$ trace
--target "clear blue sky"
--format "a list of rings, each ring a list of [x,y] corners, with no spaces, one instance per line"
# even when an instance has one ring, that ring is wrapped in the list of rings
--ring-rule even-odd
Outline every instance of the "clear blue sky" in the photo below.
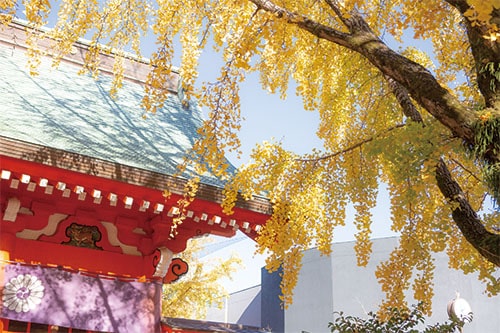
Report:
[[[319,122],[319,116],[317,112],[305,111],[302,104],[302,100],[295,94],[294,87],[288,92],[286,100],[282,100],[277,94],[270,94],[261,87],[259,80],[258,73],[251,73],[240,87],[241,107],[241,112],[244,119],[240,134],[243,155],[239,161],[233,154],[227,157],[236,167],[247,161],[252,149],[256,144],[273,139],[280,141],[284,147],[298,153],[305,153],[310,152],[312,148],[322,148],[322,143],[316,135]],[[206,257],[207,261],[217,256],[226,257],[233,251],[237,252],[243,261],[244,267],[234,274],[232,279],[224,282],[229,292],[235,292],[256,285],[260,284],[261,267],[265,266],[265,255],[254,255],[255,249],[255,244],[251,239],[243,237],[238,233],[236,237],[241,240],[235,243],[224,239],[217,238],[221,246],[228,245],[219,251],[217,246],[212,247],[213,254]],[[390,229],[391,222],[390,217],[388,196],[383,186],[379,195],[379,204],[373,211],[372,238],[378,238],[396,235]],[[201,55],[200,60],[198,85],[205,81],[214,82],[219,75],[221,60],[221,55],[214,52],[211,47],[207,47]],[[346,226],[335,230],[334,242],[354,241],[355,228],[352,222],[354,215],[352,208],[348,208]],[[145,56],[149,56],[150,52],[154,50],[155,46],[149,38],[144,45]],[[176,42],[178,46],[174,60],[174,65],[178,67],[180,59],[180,45]]]
[[[256,144],[264,141],[275,140],[280,141],[284,147],[298,153],[305,153],[310,152],[312,148],[322,148],[322,143],[316,136],[319,120],[318,112],[304,111],[301,99],[296,96],[293,83],[285,101],[280,99],[278,95],[273,95],[262,89],[260,85],[257,73],[251,73],[240,86],[241,108],[241,114],[246,119],[242,123],[240,135],[242,146],[242,158],[238,160],[234,154],[227,157],[236,167],[247,162],[252,149]],[[244,263],[245,267],[236,274],[232,282],[226,282],[229,292],[237,291],[260,283],[260,269],[264,264],[264,256],[254,256],[255,246],[253,241],[242,236],[238,233],[238,242],[226,242],[231,245],[224,250],[213,252],[214,255],[226,255],[231,251],[238,252]],[[221,55],[214,52],[211,47],[206,47],[200,58],[198,85],[205,81],[212,82],[218,77],[222,60]],[[381,203],[374,211],[373,237],[383,237],[394,234],[389,230],[390,226],[387,195],[381,195]],[[340,228],[335,234],[335,242],[349,241],[354,239],[353,214],[347,214],[346,227]],[[143,39],[142,50],[144,57],[148,58],[156,48],[154,35],[150,35]],[[180,44],[176,43],[177,47],[173,65],[180,67]],[[57,9],[53,8],[50,23],[54,22],[55,13]],[[224,246],[226,239],[217,239]],[[214,251],[218,247],[213,247]]]
[[[322,148],[322,143],[316,135],[319,121],[318,112],[304,111],[301,99],[297,97],[294,90],[289,91],[286,100],[279,99],[279,95],[270,94],[261,88],[257,73],[251,73],[240,87],[242,115],[245,119],[240,133],[243,155],[239,161],[234,155],[228,157],[235,166],[247,162],[252,149],[256,144],[273,138],[282,142],[284,147],[298,153],[310,152],[313,147]],[[216,237],[219,246],[209,246],[210,255],[205,256],[206,260],[220,257],[227,258],[234,250],[243,261],[244,267],[234,274],[232,280],[226,280],[224,284],[229,292],[235,292],[256,285],[260,284],[261,267],[265,266],[265,255],[254,255],[255,249],[255,244],[251,239],[243,237],[238,233],[236,237],[240,240],[236,242]],[[390,216],[388,198],[384,188],[381,188],[380,203],[373,211],[374,217],[372,228],[374,238],[385,237],[395,235],[390,229]],[[206,48],[200,59],[200,75],[198,80],[200,85],[203,81],[214,82],[220,73],[217,64],[221,64],[221,56],[215,53],[211,48]],[[347,214],[346,226],[338,229],[335,235],[335,242],[350,241],[354,239],[353,211]],[[149,39],[144,50],[148,50],[154,48]],[[174,65],[178,66],[179,56],[175,56]]]
[[[285,148],[290,149],[298,153],[308,152],[314,147],[320,148],[322,143],[315,134],[319,120],[318,113],[303,111],[301,99],[296,95],[294,90],[290,90],[286,100],[280,99],[278,95],[272,95],[262,89],[260,85],[257,73],[250,73],[240,87],[241,107],[242,116],[246,119],[242,124],[240,136],[242,144],[242,150],[243,154],[241,160],[236,159],[235,155],[228,156],[230,160],[236,167],[247,161],[254,144],[273,139],[282,142]],[[207,46],[200,58],[199,74],[197,86],[201,86],[202,82],[215,82],[220,73],[220,67],[223,63],[221,55],[214,52],[211,47]],[[146,38],[143,45],[144,56],[148,57],[155,49],[154,40]],[[180,67],[180,44],[176,43],[176,55],[174,59],[174,65]]]

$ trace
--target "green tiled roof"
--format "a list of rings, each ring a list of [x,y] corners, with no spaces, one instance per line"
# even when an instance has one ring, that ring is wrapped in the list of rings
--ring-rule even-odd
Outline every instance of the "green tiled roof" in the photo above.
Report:
[[[165,107],[154,115],[148,115],[147,119],[143,119],[144,112],[140,105],[143,94],[142,84],[125,80],[115,100],[108,95],[111,79],[108,75],[101,75],[98,81],[88,75],[78,75],[78,66],[64,62],[56,69],[52,67],[50,59],[43,59],[38,76],[30,76],[27,67],[27,59],[22,49],[0,45],[0,135],[11,138],[151,171],[169,175],[175,174],[177,165],[181,162],[185,153],[192,145],[197,135],[195,130],[201,123],[201,110],[192,103],[187,107],[183,106],[177,94],[172,93],[166,102]],[[202,182],[219,186],[223,184],[213,176],[202,177]]]
[[[235,324],[216,322],[198,320],[194,320],[181,318],[175,318],[165,317],[161,319],[162,324],[174,329],[179,329],[183,330],[204,332],[221,333],[260,333],[271,332],[270,330],[258,327],[251,326],[239,324]]]

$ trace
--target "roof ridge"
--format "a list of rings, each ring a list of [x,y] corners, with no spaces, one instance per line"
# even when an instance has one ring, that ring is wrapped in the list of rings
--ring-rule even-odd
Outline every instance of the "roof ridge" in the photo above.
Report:
[[[102,74],[113,76],[113,63],[116,56],[123,58],[124,62],[123,66],[124,70],[123,75],[124,80],[145,84],[146,78],[152,67],[149,58],[142,57],[127,51],[110,48],[103,44],[98,44],[100,59],[98,69]],[[5,26],[0,29],[0,44],[10,45],[24,49],[29,49],[26,40],[26,30],[29,26],[29,21],[18,18],[14,18],[8,26]],[[83,67],[85,54],[92,45],[91,41],[83,38],[79,38],[74,45],[74,51],[62,56],[60,61]],[[180,77],[179,70],[176,66],[171,66],[171,78],[172,84],[166,88],[170,93],[179,94],[179,90],[182,85]],[[42,55],[47,58],[52,58],[49,36],[40,40],[38,45],[46,54]],[[47,32],[53,29],[51,28],[42,26],[41,31]],[[21,34],[16,32],[24,32]]]
[[[149,64],[151,59],[147,57],[137,55],[129,51],[119,50],[115,48],[110,48],[105,45],[100,43],[100,45],[109,49],[110,53],[116,55],[119,53],[123,53],[126,57],[135,61],[143,62],[144,63]],[[15,17],[11,21],[11,23],[17,24],[28,28],[30,22],[27,20]],[[88,39],[80,37],[77,41],[77,43],[86,46],[91,46],[92,41]],[[179,75],[180,70],[178,66],[171,65],[171,71]],[[45,26],[41,28],[42,31],[47,32],[53,29],[53,28]]]

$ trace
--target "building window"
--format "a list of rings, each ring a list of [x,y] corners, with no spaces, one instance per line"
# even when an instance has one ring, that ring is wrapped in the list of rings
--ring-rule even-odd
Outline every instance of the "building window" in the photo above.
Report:
[[[1,318],[0,320],[3,324],[3,330],[10,332],[38,333],[107,333],[105,332],[100,332],[84,330],[59,326],[55,325],[51,325],[35,323],[11,320]]]

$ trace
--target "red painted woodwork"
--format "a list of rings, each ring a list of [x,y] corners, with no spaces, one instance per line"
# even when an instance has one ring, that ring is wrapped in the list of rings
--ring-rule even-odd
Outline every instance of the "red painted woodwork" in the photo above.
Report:
[[[168,271],[166,275],[163,280],[163,283],[169,283],[174,282],[180,278],[180,277],[188,272],[188,264],[183,260],[179,258],[174,258],[171,263]]]
[[[209,233],[229,237],[235,234],[237,229],[245,228],[249,237],[256,237],[256,227],[265,223],[267,215],[237,208],[234,215],[224,216],[218,203],[197,199],[188,207],[189,214],[178,227],[175,236],[172,236],[172,222],[176,212],[176,205],[182,195],[172,194],[167,200],[162,191],[118,181],[0,155],[0,169],[6,172],[0,182],[0,199],[1,211],[4,215],[12,198],[19,200],[21,209],[15,215],[15,221],[1,221],[0,249],[10,253],[10,260],[44,265],[65,267],[69,269],[136,278],[151,278],[154,271],[153,258],[157,248],[166,247],[174,253],[182,253],[189,238]],[[66,230],[72,223],[98,228],[102,236],[96,244],[103,251],[60,244],[69,240]],[[63,214],[54,233],[47,232],[37,235],[35,239],[25,239],[17,237],[25,230],[39,231],[46,227],[49,219],[55,214]],[[103,222],[116,233],[117,241],[121,244],[112,244]],[[97,200],[92,194],[96,189],[101,194]],[[126,202],[126,197],[134,199],[131,204]],[[58,184],[65,184],[64,189],[58,189]],[[110,200],[110,196],[116,196],[117,201]],[[145,201],[150,203],[148,207],[142,206]],[[125,248],[133,253],[126,253]]]
[[[0,236],[2,250],[10,252],[11,261],[17,261],[29,264],[39,264],[45,266],[61,267],[73,271],[77,271],[88,272],[88,274],[98,274],[122,277],[143,278],[151,278],[155,270],[153,265],[154,259],[154,254],[146,256],[134,256],[69,246],[63,246],[53,243],[27,240],[16,238],[3,232]]]
[[[20,322],[7,319],[3,318],[0,318],[0,333],[14,333],[23,332],[27,333],[36,332],[45,332],[52,333],[56,332],[79,333],[100,333],[93,331],[61,327],[55,325],[33,324],[30,322]]]

